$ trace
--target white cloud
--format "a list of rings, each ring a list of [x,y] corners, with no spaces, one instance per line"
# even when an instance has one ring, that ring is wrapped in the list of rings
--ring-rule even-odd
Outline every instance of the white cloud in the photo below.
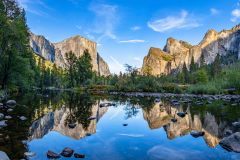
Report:
[[[146,41],[144,40],[137,39],[134,39],[130,40],[124,40],[118,42],[120,43],[144,43]]]
[[[111,61],[107,64],[109,64],[109,67],[111,71],[111,73],[119,74],[119,72],[124,72],[125,70],[124,65],[118,61],[118,60],[111,56],[110,57]]]
[[[117,38],[115,34],[114,35],[114,30],[118,20],[117,9],[119,8],[115,5],[101,4],[97,4],[95,3],[90,6],[90,10],[95,14],[95,26],[91,31],[96,33],[99,34],[100,34],[100,36],[97,41],[102,41],[100,40],[106,37],[111,39],[115,39]]]
[[[139,26],[134,26],[130,28],[132,29],[130,30],[137,31],[141,29],[141,27]]]
[[[190,17],[187,11],[183,10],[182,10],[179,15],[172,16],[168,16],[164,18],[158,19],[151,21],[148,22],[148,27],[149,27],[155,31],[158,32],[163,32],[175,29],[190,28],[194,28],[200,26],[200,25],[196,20],[196,18],[194,18]]]
[[[240,17],[240,9],[235,9],[231,12],[232,16],[231,21],[234,22],[236,22]]]
[[[210,11],[212,15],[216,15],[219,14],[219,10],[218,10],[215,8],[211,8]]]

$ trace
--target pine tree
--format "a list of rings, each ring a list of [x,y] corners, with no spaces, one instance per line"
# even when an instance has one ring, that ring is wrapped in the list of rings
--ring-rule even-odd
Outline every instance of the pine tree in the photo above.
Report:
[[[214,61],[211,66],[211,75],[214,77],[220,74],[222,69],[221,66],[221,62],[219,53],[218,52],[217,56],[216,56]]]
[[[201,54],[200,61],[200,68],[203,68],[206,64],[204,54]]]
[[[183,65],[182,72],[184,77],[184,81],[185,83],[189,83],[189,74],[185,61]]]
[[[92,60],[90,55],[88,51],[89,50],[85,50],[82,56],[78,59],[77,64],[77,81],[78,85],[82,85],[87,83],[87,81],[91,79],[93,75],[92,68],[91,60],[92,62]]]
[[[197,69],[197,67],[194,60],[194,59],[193,55],[191,60],[190,67],[190,73],[192,73],[196,71]]]
[[[68,75],[69,85],[70,87],[74,87],[75,85],[76,74],[77,70],[76,66],[77,58],[73,52],[71,51],[67,53],[66,53],[67,69],[67,75],[68,73],[67,77]]]

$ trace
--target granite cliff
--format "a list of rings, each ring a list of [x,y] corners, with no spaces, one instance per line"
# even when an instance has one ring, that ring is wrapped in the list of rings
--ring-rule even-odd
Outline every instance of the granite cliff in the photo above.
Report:
[[[52,43],[43,36],[35,35],[32,33],[30,33],[30,45],[35,53],[44,58],[54,63],[58,66],[63,68],[66,66],[65,53],[71,51],[78,57],[82,56],[85,49],[89,49],[88,50],[91,56],[92,60],[93,71],[96,71],[99,75],[103,75],[105,76],[110,75],[110,72],[107,64],[101,57],[97,52],[97,45],[96,43],[85,38],[80,36],[76,36],[69,38],[57,43]]]
[[[193,56],[195,62],[198,63],[200,62],[200,57],[203,56],[206,64],[211,64],[214,60],[218,53],[222,56],[235,55],[236,58],[240,59],[240,25],[238,25],[229,30],[225,30],[218,32],[212,29],[208,31],[205,35],[203,39],[200,43],[196,45],[192,45],[184,41],[173,39],[175,38],[168,38],[165,46],[163,50],[154,47],[150,48],[148,55],[144,58],[142,67],[141,72],[144,74],[149,74],[157,76],[163,74],[168,74],[173,72],[177,72],[181,70],[184,63],[189,67],[191,61]]]

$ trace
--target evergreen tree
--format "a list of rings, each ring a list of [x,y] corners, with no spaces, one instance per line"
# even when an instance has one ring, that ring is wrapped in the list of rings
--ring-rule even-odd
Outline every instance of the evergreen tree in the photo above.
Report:
[[[205,65],[206,64],[204,54],[201,54],[200,61],[200,68],[203,68]]]
[[[87,83],[87,81],[91,79],[93,75],[92,68],[91,60],[92,62],[92,60],[90,55],[88,51],[89,50],[85,50],[82,56],[78,59],[77,64],[77,81],[78,85],[82,85]]]
[[[185,83],[189,83],[189,74],[185,61],[183,65],[182,72],[184,77],[184,81]]]
[[[68,73],[67,77],[68,75],[69,85],[70,87],[74,87],[75,85],[76,74],[77,70],[76,66],[77,58],[73,52],[71,51],[67,53],[66,53],[67,69],[67,75]]]
[[[216,56],[214,61],[211,66],[211,74],[214,78],[215,77],[221,73],[221,62],[219,53],[218,52],[217,56]]]
[[[193,55],[191,60],[190,67],[190,73],[192,73],[196,71],[197,69],[197,67],[194,60],[194,59]]]
[[[29,46],[28,33],[28,29],[26,23],[25,15],[25,11],[20,9],[17,4],[15,0],[2,0],[0,3],[0,78],[0,82],[3,89],[5,89],[9,86],[17,86],[21,88],[25,88],[33,83],[34,79],[34,69],[33,56]]]
[[[208,76],[206,70],[203,68],[199,70],[195,73],[194,72],[194,77],[195,83],[207,83],[208,81]]]

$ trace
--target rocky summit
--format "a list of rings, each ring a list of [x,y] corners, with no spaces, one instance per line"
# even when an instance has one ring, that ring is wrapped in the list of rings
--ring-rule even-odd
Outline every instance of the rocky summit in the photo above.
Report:
[[[163,74],[169,74],[173,72],[179,72],[182,68],[184,63],[189,67],[193,56],[195,62],[199,64],[201,59],[199,58],[204,57],[206,64],[211,64],[219,52],[219,56],[224,56],[228,57],[233,56],[240,60],[240,25],[238,25],[229,30],[225,30],[218,32],[212,29],[208,31],[205,35],[203,39],[200,43],[196,45],[192,45],[184,41],[173,39],[175,38],[168,38],[165,46],[163,50],[158,48],[151,47],[149,51],[147,56],[143,59],[143,65],[141,71],[144,74],[149,74],[157,76]]]
[[[97,51],[97,45],[96,43],[85,38],[80,36],[76,36],[69,38],[57,43],[52,43],[43,36],[30,33],[30,45],[35,53],[45,59],[50,61],[54,63],[58,66],[63,68],[66,66],[66,62],[65,55],[66,53],[71,51],[78,57],[82,56],[85,49],[87,49],[89,52],[92,59],[92,64],[94,72],[95,71],[100,75],[106,76],[111,74],[110,73],[109,68],[107,64],[99,54]]]

